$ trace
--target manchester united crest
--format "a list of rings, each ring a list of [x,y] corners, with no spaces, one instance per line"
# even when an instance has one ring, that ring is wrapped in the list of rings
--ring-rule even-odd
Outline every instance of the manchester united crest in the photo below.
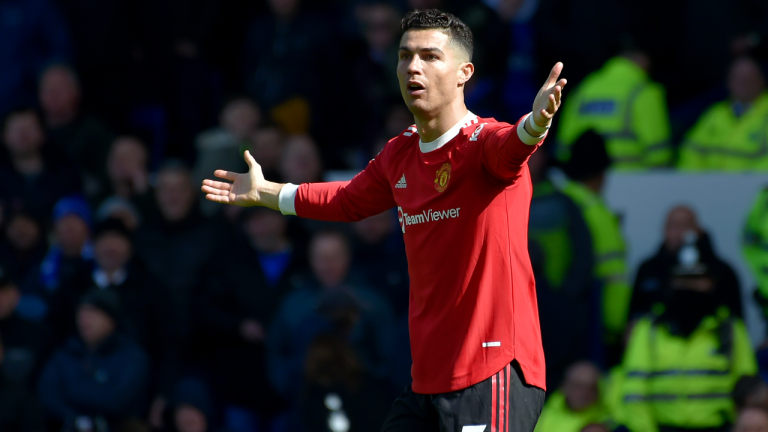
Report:
[[[451,165],[448,163],[444,163],[436,173],[435,184],[435,189],[441,193],[445,191],[449,183],[451,174]]]

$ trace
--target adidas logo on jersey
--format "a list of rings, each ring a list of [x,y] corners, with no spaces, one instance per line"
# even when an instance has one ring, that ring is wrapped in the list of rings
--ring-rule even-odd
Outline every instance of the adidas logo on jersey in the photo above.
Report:
[[[405,176],[404,177],[404,173],[400,180],[396,183],[395,188],[403,188],[401,189],[407,188],[407,184]]]
[[[418,131],[416,125],[412,125],[402,134],[405,136],[411,136]]]

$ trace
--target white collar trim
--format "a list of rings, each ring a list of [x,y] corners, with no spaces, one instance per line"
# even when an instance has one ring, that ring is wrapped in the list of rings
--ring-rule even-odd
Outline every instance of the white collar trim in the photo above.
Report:
[[[422,153],[426,153],[431,152],[440,148],[457,136],[462,128],[467,126],[473,123],[477,123],[477,116],[471,112],[469,112],[456,124],[442,135],[433,141],[426,143],[419,140],[419,147]]]

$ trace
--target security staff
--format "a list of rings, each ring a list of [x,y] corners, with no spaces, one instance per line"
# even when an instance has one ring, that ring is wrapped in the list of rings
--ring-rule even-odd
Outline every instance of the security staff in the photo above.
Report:
[[[768,316],[768,187],[760,192],[748,216],[744,230],[742,251],[747,262],[757,283],[757,290],[754,295],[761,306],[765,315]]]
[[[560,161],[570,160],[572,144],[586,131],[593,129],[605,138],[608,152],[614,162],[614,170],[638,170],[669,165],[671,161],[670,129],[664,90],[661,85],[650,80],[647,71],[651,62],[646,54],[637,50],[631,50],[607,61],[603,67],[590,75],[571,93],[569,103],[565,104],[557,135],[558,147],[557,156]]]
[[[627,278],[626,245],[621,231],[618,217],[608,208],[600,195],[604,184],[606,172],[612,161],[606,151],[605,142],[601,136],[590,130],[581,135],[573,146],[572,157],[563,168],[570,179],[562,188],[563,193],[570,197],[580,208],[591,233],[594,259],[594,275],[602,285],[602,311],[604,335],[610,347],[620,350],[620,342],[627,320],[629,304],[631,297],[631,288]],[[618,361],[618,353],[612,359],[609,352],[608,362]]]
[[[757,62],[752,59],[745,57],[736,60],[732,65],[729,72],[728,83],[730,94],[729,100],[716,103],[707,110],[688,134],[681,148],[678,165],[681,170],[692,171],[718,170],[723,171],[768,171],[768,92],[766,92],[764,77]]]
[[[639,320],[632,332],[624,359],[623,407],[625,424],[632,432],[727,431],[735,416],[735,409],[730,394],[740,376],[754,374],[757,370],[756,359],[745,326],[741,320],[732,316],[726,307],[718,304],[715,294],[716,284],[706,265],[698,260],[695,244],[685,246],[692,249],[681,254],[681,263],[676,267],[671,280],[671,297],[660,315],[650,315]]]

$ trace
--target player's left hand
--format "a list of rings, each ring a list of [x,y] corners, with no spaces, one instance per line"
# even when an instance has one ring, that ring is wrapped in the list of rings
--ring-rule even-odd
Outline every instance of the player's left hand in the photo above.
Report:
[[[563,63],[558,61],[552,69],[547,80],[539,91],[534,101],[532,110],[534,123],[541,127],[548,127],[551,123],[552,119],[559,108],[561,104],[562,96],[562,90],[567,83],[566,79],[557,80],[563,68]]]

